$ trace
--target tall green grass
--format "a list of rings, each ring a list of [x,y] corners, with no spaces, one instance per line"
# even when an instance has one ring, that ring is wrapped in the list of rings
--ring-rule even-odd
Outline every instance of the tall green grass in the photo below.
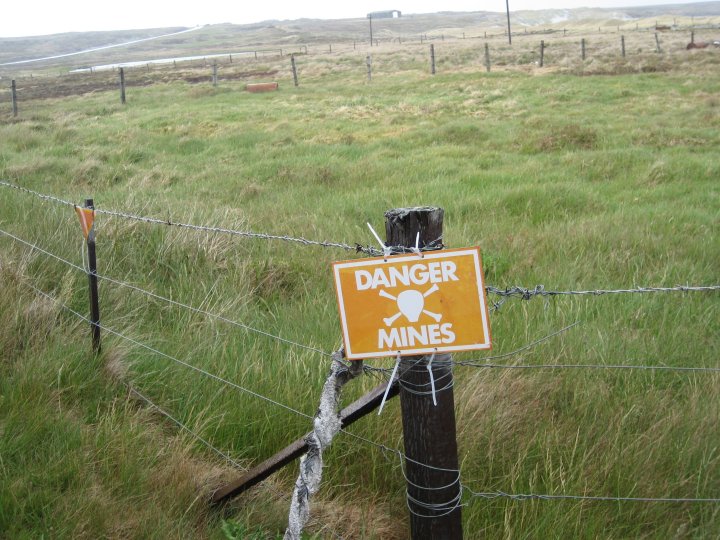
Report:
[[[124,108],[113,91],[26,104],[21,120],[0,122],[0,177],[78,202],[92,196],[97,206],[198,223],[353,243],[372,243],[364,222],[380,227],[386,208],[430,204],[446,208],[445,241],[448,246],[481,245],[487,281],[496,286],[544,284],[550,290],[717,283],[719,198],[717,185],[720,112],[716,98],[720,82],[714,72],[680,72],[594,77],[461,73],[431,77],[412,71],[376,78],[371,85],[348,85],[340,78],[308,77],[299,88],[282,87],[278,93],[251,95],[229,81],[216,90],[176,82],[131,90]],[[87,309],[86,277],[0,237],[2,377],[0,529],[12,536],[222,536],[221,520],[233,519],[249,530],[281,531],[296,469],[291,467],[223,511],[205,505],[208,490],[233,476],[232,469],[155,412],[128,397],[123,383],[131,382],[195,431],[249,467],[311,429],[309,420],[218,383],[106,333],[101,356],[92,358],[87,327],[26,287],[33,283],[82,313]],[[720,411],[718,375],[593,370],[523,371],[457,368],[455,389],[463,482],[479,491],[671,497],[717,497],[720,493],[720,462],[715,441]],[[340,336],[329,263],[358,255],[335,250],[209,234],[100,216],[97,223],[99,273],[330,352]],[[643,365],[718,366],[720,306],[718,293],[668,294],[509,300],[490,316],[496,353],[505,353],[578,320],[578,326],[512,360],[525,363],[635,363]],[[312,416],[328,365],[328,359],[100,281],[102,324]],[[718,535],[718,504],[477,500],[463,509],[466,537],[710,538]],[[325,537],[331,528],[346,537],[405,538],[404,482],[396,458],[342,435],[331,447],[311,530]],[[0,194],[0,227],[81,264],[81,236],[73,211],[3,188]],[[390,403],[381,416],[363,419],[351,431],[391,447],[402,447],[398,403]],[[380,382],[367,376],[346,388],[348,401]]]

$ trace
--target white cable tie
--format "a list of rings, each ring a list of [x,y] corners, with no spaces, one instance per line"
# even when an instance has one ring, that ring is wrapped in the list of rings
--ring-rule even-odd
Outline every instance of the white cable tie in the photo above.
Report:
[[[392,255],[392,249],[390,246],[386,246],[369,222],[366,223],[371,232],[378,242],[383,252],[383,256],[386,262],[388,256]]]
[[[434,406],[438,406],[437,405],[434,376],[432,370],[432,363],[435,357],[435,353],[432,353],[429,361],[426,367],[428,371],[430,380],[432,395]]]
[[[399,350],[398,352],[395,366],[394,368],[387,386],[380,405],[378,413],[378,417],[381,414],[388,395],[393,383],[399,367],[401,359],[400,352]]]
[[[419,240],[420,234],[418,230],[416,237],[415,247],[411,248],[412,252],[417,254],[420,258],[424,258],[424,256],[420,249],[419,244],[420,238]]]

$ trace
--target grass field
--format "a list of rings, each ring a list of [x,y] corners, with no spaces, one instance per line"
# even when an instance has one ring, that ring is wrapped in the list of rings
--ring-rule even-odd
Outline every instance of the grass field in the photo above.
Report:
[[[84,94],[25,101],[18,119],[0,117],[0,179],[77,202],[92,196],[97,206],[176,220],[316,239],[372,244],[365,222],[381,230],[385,209],[430,204],[446,209],[446,246],[482,246],[486,280],[497,287],[542,284],[553,291],[719,283],[720,81],[717,50],[659,56],[650,50],[625,61],[605,60],[596,77],[585,62],[567,61],[562,68],[482,70],[480,49],[465,57],[461,43],[437,76],[427,75],[423,55],[387,48],[371,85],[365,82],[364,52],[301,58],[301,87],[291,86],[286,58],[252,63],[251,70],[278,73],[280,92],[254,95],[241,91],[246,78],[221,80],[220,87],[174,79],[129,89],[127,106],[121,106],[112,83]],[[211,490],[239,473],[126,390],[129,383],[246,467],[262,460],[309,430],[309,420],[208,379],[106,332],[100,356],[91,355],[87,325],[30,289],[37,286],[81,313],[87,312],[86,277],[80,273],[0,236],[0,530],[7,538],[273,537],[283,530],[297,467],[290,467],[223,510],[205,504]],[[719,497],[720,376],[710,373],[598,370],[512,370],[457,368],[455,392],[463,483],[477,491],[651,497]],[[97,225],[99,273],[328,352],[338,346],[339,330],[329,263],[358,255],[337,250],[209,234],[100,216]],[[625,364],[718,367],[720,296],[713,292],[509,300],[491,314],[494,353],[506,353],[579,320],[579,325],[509,361],[525,364]],[[326,357],[229,326],[101,281],[102,324],[312,416],[328,366]],[[466,538],[716,538],[720,533],[720,505],[701,503],[476,500],[468,497],[463,512]],[[309,531],[319,537],[405,539],[407,528],[403,479],[397,459],[342,434],[331,447]],[[0,228],[81,265],[82,238],[73,210],[0,187]],[[402,448],[398,402],[390,402],[381,416],[370,415],[350,430],[392,448]],[[366,376],[346,387],[346,403],[379,383]]]

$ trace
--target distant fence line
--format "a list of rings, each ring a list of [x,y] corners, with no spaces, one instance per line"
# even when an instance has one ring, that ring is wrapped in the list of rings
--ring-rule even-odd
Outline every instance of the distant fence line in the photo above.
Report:
[[[63,97],[97,91],[109,91],[120,85],[121,104],[126,104],[126,87],[143,86],[154,84],[153,72],[169,74],[165,80],[184,80],[191,83],[206,82],[216,87],[219,81],[266,79],[291,77],[295,86],[299,87],[304,67],[300,59],[309,52],[282,52],[272,58],[289,57],[288,66],[271,65],[243,71],[247,63],[233,62],[232,55],[221,55],[211,63],[203,56],[199,66],[190,61],[182,70],[177,62],[158,64],[151,71],[151,62],[136,62],[129,80],[125,75],[126,66],[114,68],[119,72],[119,81],[114,70],[94,70],[88,67],[82,72],[58,75],[53,77],[36,77],[32,75],[10,80],[10,86],[0,90],[9,91],[13,117],[19,116],[18,102],[57,97]],[[434,43],[430,43],[425,54],[428,74],[451,73],[455,66],[475,65],[478,70],[492,71],[493,67],[528,66],[548,67],[573,58],[579,63],[563,68],[583,70],[586,63],[595,58],[604,59],[621,58],[625,61],[641,52],[646,54],[652,52],[664,59],[669,51],[656,32],[653,39],[641,42],[645,51],[631,50],[638,43],[630,43],[623,34],[614,46],[605,42],[597,45],[583,37],[579,42],[565,40],[553,43],[542,39],[530,47],[501,45],[492,48],[486,43],[475,51],[475,58],[461,58],[468,50],[437,51]],[[369,54],[363,59],[364,52],[358,55],[357,74],[366,75],[369,84],[377,73],[378,66],[383,70],[382,54],[395,54],[398,50],[383,50],[374,55]],[[720,48],[720,40],[713,43],[705,42],[699,48]],[[417,58],[407,60],[409,70],[417,70]],[[311,53],[315,56],[334,53],[331,45],[328,52]],[[343,64],[344,72],[350,73],[353,68]],[[216,61],[227,56],[228,60],[223,64]],[[228,65],[239,66],[233,70],[226,70]],[[688,37],[694,45],[695,33]],[[648,69],[653,72],[657,69],[651,65]],[[220,65],[226,66],[219,74]],[[619,63],[616,68],[623,69]],[[679,46],[674,52],[680,52]]]
[[[180,68],[196,70],[221,65],[230,65],[239,61],[268,59],[296,55],[320,56],[351,52],[361,49],[363,54],[367,52],[386,52],[384,45],[399,45],[416,46],[439,41],[492,40],[507,38],[507,32],[493,33],[486,33],[476,35],[424,34],[373,39],[373,45],[368,47],[368,38],[339,39],[332,43],[295,44],[282,47],[267,47],[256,49],[173,58],[155,59],[112,63],[98,66],[77,67],[69,72],[51,75],[38,74],[14,75],[12,79],[18,81],[53,79],[84,75],[116,72],[120,68],[127,70],[150,72],[170,68],[174,70]],[[660,50],[660,36],[671,35],[676,36],[680,33],[688,34],[689,42],[694,41],[695,30],[710,30],[716,27],[712,25],[696,26],[679,27],[670,31],[662,31],[652,27],[629,29],[619,26],[605,32],[601,26],[596,33],[585,30],[575,31],[553,28],[512,33],[513,38],[523,38],[524,45],[527,38],[560,35],[564,38],[573,37],[581,38],[583,52],[580,53],[580,41],[577,45],[577,49],[583,60],[597,50],[592,48],[592,41],[582,36],[616,34],[620,36],[622,32],[636,32],[655,31],[655,39],[643,44],[648,48],[653,48],[658,52],[665,52]],[[508,61],[501,57],[511,51],[523,55],[523,49],[516,43],[512,45],[502,44],[492,44],[491,50],[495,59],[500,58],[500,65],[512,65],[527,63]],[[569,44],[567,40],[554,43],[542,40],[532,46],[531,51],[535,57],[535,61],[539,64],[541,43],[547,48],[562,47],[568,50]],[[625,37],[623,36],[622,54],[619,40],[615,56],[625,56]],[[572,56],[569,50],[563,53],[566,58]],[[628,41],[628,52],[631,45]],[[606,44],[602,49],[608,49]]]

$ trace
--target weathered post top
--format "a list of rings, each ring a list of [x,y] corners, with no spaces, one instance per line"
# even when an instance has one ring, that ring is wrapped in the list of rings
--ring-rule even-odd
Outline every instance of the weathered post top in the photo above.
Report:
[[[385,212],[386,237],[388,245],[395,246],[415,246],[416,236],[420,231],[420,249],[434,242],[442,240],[442,234],[444,215],[444,209],[436,207],[423,206],[421,207],[397,208]]]

